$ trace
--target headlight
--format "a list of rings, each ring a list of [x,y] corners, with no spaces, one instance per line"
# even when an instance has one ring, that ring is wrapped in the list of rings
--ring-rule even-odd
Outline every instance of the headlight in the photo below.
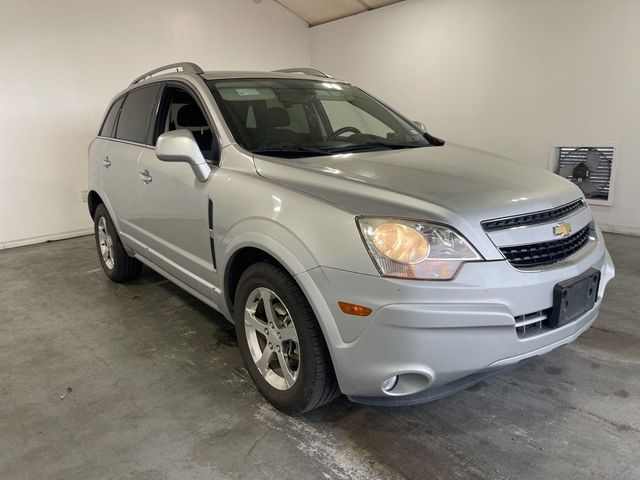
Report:
[[[454,230],[446,226],[414,220],[383,218],[359,217],[357,222],[368,250],[382,276],[417,279],[449,280],[455,276],[464,262],[477,261],[483,259],[468,242]]]

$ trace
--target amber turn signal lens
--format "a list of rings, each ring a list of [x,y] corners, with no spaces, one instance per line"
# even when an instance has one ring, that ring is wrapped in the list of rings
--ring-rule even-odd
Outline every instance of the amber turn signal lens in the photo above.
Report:
[[[361,316],[367,316],[372,313],[372,309],[364,306],[349,303],[345,302],[338,302],[340,309],[345,313],[350,315]]]

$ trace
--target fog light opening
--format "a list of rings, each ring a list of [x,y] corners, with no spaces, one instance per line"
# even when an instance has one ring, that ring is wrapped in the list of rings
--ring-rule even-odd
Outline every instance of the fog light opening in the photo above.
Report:
[[[433,376],[426,372],[407,372],[405,373],[399,373],[386,379],[381,385],[381,389],[384,394],[391,396],[405,396],[414,394],[426,389],[433,383]]]
[[[396,386],[398,382],[398,377],[399,376],[395,375],[391,377],[390,377],[382,383],[382,387],[383,391],[387,392],[391,392]]]

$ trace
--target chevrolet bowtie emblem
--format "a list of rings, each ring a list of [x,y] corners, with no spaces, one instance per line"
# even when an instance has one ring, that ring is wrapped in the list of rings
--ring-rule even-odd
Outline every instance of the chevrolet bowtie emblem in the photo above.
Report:
[[[554,236],[557,236],[564,237],[570,234],[572,230],[571,224],[564,222],[560,223],[553,227],[553,232]]]

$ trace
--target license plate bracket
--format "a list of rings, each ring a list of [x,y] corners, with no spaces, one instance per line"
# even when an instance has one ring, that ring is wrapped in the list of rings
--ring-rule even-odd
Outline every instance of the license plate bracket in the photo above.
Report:
[[[587,312],[593,308],[595,304],[600,280],[600,271],[591,268],[579,276],[558,283],[554,286],[553,297],[553,307],[549,318],[548,323],[551,328],[556,328],[564,325],[574,320]]]

